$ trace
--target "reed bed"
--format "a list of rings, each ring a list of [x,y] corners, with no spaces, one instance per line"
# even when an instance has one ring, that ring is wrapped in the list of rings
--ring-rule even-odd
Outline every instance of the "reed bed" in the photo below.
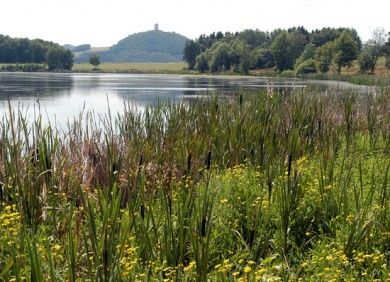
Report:
[[[60,131],[53,125],[44,126],[40,118],[30,123],[22,112],[11,111],[0,123],[0,281],[353,281],[389,281],[390,239],[389,185],[390,155],[390,89],[377,89],[365,94],[348,91],[305,90],[277,92],[239,93],[228,99],[215,96],[188,103],[159,102],[139,113],[127,105],[123,113],[101,117],[88,113],[69,123],[66,131]]]

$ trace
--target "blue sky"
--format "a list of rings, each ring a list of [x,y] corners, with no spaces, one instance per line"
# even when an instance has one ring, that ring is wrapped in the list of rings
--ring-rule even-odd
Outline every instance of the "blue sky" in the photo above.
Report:
[[[144,0],[140,1],[130,0],[1,0],[0,33],[16,37],[40,38],[57,42],[61,44],[69,43],[74,44],[90,43],[94,46],[110,46],[129,34],[152,29],[155,22],[159,23],[161,29],[165,31],[174,31],[190,38],[194,38],[203,33],[209,33],[213,31],[238,31],[249,28],[264,30],[302,25],[309,30],[326,26],[337,27],[355,27],[364,41],[370,38],[372,30],[378,27],[382,27],[390,31],[389,13],[390,9],[390,0],[353,1],[349,0],[243,0],[239,1],[225,0]]]

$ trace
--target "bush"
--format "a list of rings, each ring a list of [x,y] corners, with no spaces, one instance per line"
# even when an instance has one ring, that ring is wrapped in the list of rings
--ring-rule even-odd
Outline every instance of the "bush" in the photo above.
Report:
[[[16,69],[15,65],[5,65],[7,66],[3,66],[3,70],[11,72],[16,71]]]
[[[295,75],[294,71],[290,70],[285,70],[280,73],[280,77],[287,77],[287,78],[291,77],[295,77]]]
[[[317,72],[316,65],[315,61],[312,59],[308,59],[310,60],[307,60],[298,65],[295,72],[297,76],[298,75],[299,75],[311,73],[315,73]]]
[[[89,59],[89,63],[93,65],[96,68],[100,63],[100,56],[97,54],[91,54],[91,55]]]

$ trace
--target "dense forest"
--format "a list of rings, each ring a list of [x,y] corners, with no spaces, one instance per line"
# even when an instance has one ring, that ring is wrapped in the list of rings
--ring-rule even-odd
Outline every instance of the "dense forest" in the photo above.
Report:
[[[248,73],[250,69],[276,69],[280,72],[292,70],[297,74],[320,72],[327,72],[332,68],[338,72],[344,67],[350,66],[356,59],[362,72],[373,72],[379,56],[386,56],[388,67],[390,63],[390,38],[384,29],[379,28],[374,31],[371,39],[363,44],[356,30],[349,28],[325,28],[314,30],[310,32],[303,27],[295,27],[287,30],[278,29],[271,32],[265,32],[258,30],[246,30],[235,33],[225,33],[219,32],[201,36],[194,40],[188,40],[185,45],[183,59],[188,63],[189,69],[195,69],[201,72],[218,72],[227,70],[238,71],[244,73]]]
[[[66,49],[55,43],[38,39],[30,40],[26,38],[13,38],[4,35],[0,35],[0,63],[13,64],[43,64],[48,66],[49,70],[63,69],[70,70],[73,65],[73,53],[69,50]]]

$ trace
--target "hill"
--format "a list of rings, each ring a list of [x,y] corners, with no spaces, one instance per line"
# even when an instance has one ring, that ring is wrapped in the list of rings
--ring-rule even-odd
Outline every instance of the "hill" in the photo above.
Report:
[[[179,34],[172,32],[166,32],[158,30],[153,30],[134,34],[133,34],[121,40],[116,44],[108,49],[100,51],[92,49],[86,52],[76,53],[75,62],[88,62],[91,53],[98,53],[102,62],[178,62],[183,60],[183,50],[187,38]]]

